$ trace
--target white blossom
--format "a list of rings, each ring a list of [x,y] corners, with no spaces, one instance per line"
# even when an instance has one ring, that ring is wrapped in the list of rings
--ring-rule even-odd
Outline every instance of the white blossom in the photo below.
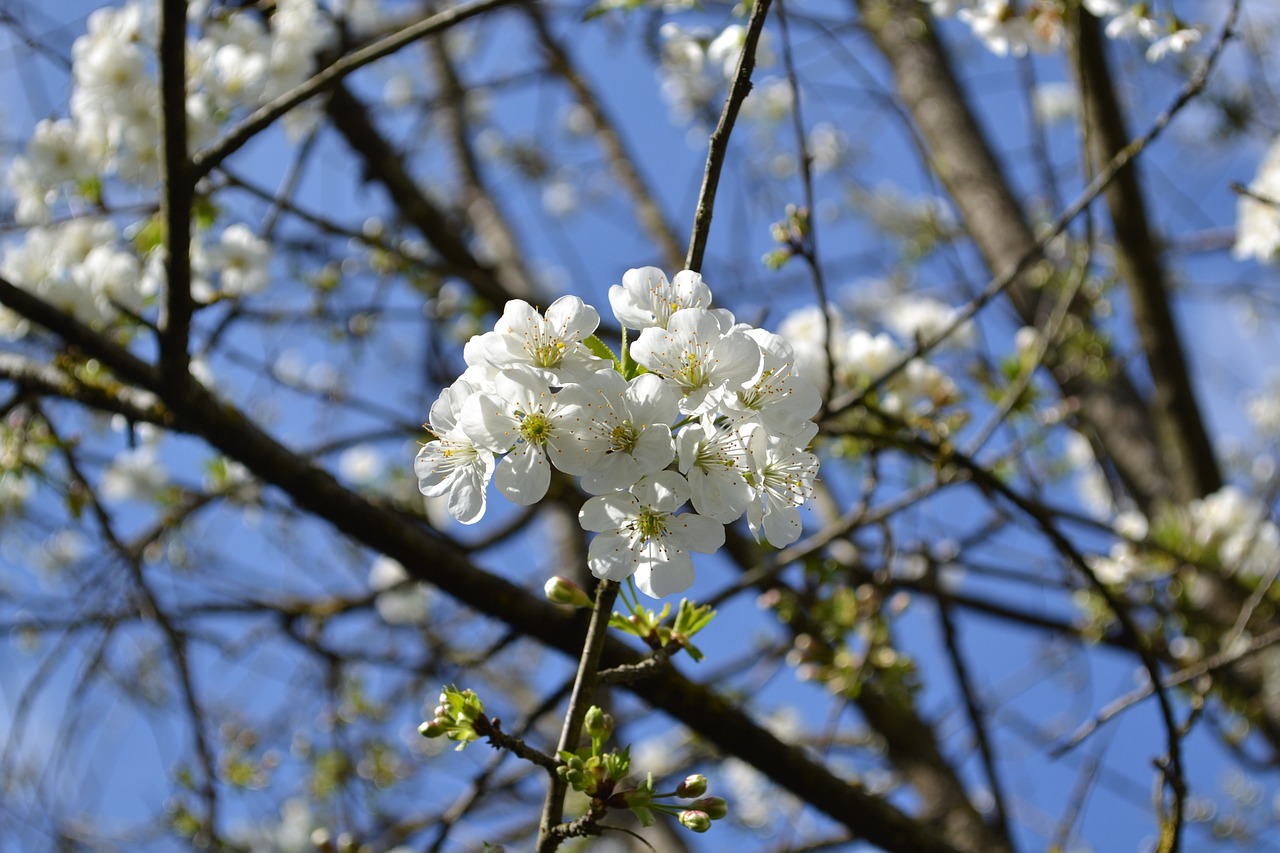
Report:
[[[593,574],[599,578],[620,581],[634,575],[637,586],[649,596],[659,598],[683,591],[692,584],[694,573],[690,551],[712,553],[724,544],[724,528],[720,523],[693,513],[676,513],[690,498],[689,485],[677,472],[664,471],[641,478],[629,491],[594,497],[586,502],[578,515],[585,530],[598,533],[589,546],[588,563]]]
[[[654,266],[627,270],[620,285],[613,285],[609,291],[609,300],[615,316],[621,325],[630,329],[639,330],[654,326],[666,329],[673,312],[685,308],[709,308],[713,296],[699,273],[687,270],[677,273],[671,282],[662,271]]]
[[[677,417],[679,392],[655,374],[640,375],[629,383],[614,371],[602,371],[583,385],[567,386],[559,395],[565,405],[575,405],[581,412],[571,453],[581,457],[583,468],[582,487],[592,495],[630,487],[644,475],[664,469],[674,459],[674,447],[669,424]]]
[[[486,506],[486,491],[495,469],[494,451],[478,445],[467,432],[458,428],[457,419],[463,404],[479,392],[480,387],[461,377],[452,385],[442,391],[431,410],[429,422],[437,437],[419,450],[414,465],[420,491],[429,498],[447,497],[449,513],[462,524],[472,524],[483,516]]]
[[[751,458],[751,473],[748,481],[752,491],[752,500],[748,507],[748,523],[754,537],[759,541],[764,537],[773,547],[782,547],[798,539],[802,529],[799,508],[811,497],[819,463],[817,457],[804,448],[817,430],[817,425],[811,423],[810,428],[798,436],[773,437],[760,428],[748,427],[748,447]]]
[[[686,477],[690,487],[692,503],[697,512],[726,524],[737,520],[745,511],[751,499],[751,492],[746,479],[750,474],[749,454],[743,434],[739,429],[717,428],[711,419],[705,417],[702,422],[690,424],[682,429],[678,438],[680,473]]]
[[[532,505],[544,496],[550,483],[550,463],[569,474],[583,474],[586,468],[583,457],[576,447],[576,429],[582,413],[579,406],[562,403],[533,368],[522,364],[499,372],[494,381],[494,392],[475,395],[463,402],[458,420],[459,429],[478,447],[506,454],[498,465],[494,478],[497,487],[509,500],[521,505]]]
[[[594,332],[599,323],[599,316],[595,309],[573,295],[555,300],[548,308],[545,317],[524,300],[509,300],[493,331],[475,338],[464,354],[469,365],[487,364],[499,369],[525,365],[549,383],[559,384],[584,381],[597,371],[609,367],[610,362],[593,355],[582,342]]]
[[[744,331],[736,330],[722,331],[720,317],[704,308],[686,308],[672,314],[666,329],[651,327],[644,330],[630,349],[635,361],[651,371],[675,382],[684,394],[680,407],[683,413],[696,416],[715,408],[724,389],[737,390],[757,381],[762,368],[762,355],[759,347]]]
[[[369,570],[368,583],[370,589],[377,593],[374,602],[375,609],[384,622],[391,624],[422,624],[428,619],[430,594],[428,587],[422,583],[410,581],[409,575],[401,563],[382,554],[374,562]]]

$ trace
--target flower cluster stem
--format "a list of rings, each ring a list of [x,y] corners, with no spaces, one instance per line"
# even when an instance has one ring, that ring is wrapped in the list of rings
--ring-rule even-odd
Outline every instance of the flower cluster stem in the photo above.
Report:
[[[580,740],[585,717],[598,681],[598,674],[611,612],[619,588],[616,582],[604,580],[599,585],[588,629],[557,751],[574,751]],[[562,822],[564,802],[567,792],[567,783],[557,775],[552,779],[541,815],[536,853],[553,853],[564,838],[554,830]]]

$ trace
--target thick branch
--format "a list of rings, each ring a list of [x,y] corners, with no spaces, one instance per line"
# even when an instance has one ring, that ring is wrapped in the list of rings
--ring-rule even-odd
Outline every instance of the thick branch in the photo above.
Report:
[[[1186,358],[1170,307],[1166,277],[1139,184],[1136,164],[1131,163],[1119,172],[1104,193],[1111,216],[1117,265],[1128,286],[1133,319],[1154,385],[1152,408],[1156,432],[1175,491],[1172,497],[1183,503],[1216,491],[1222,486],[1222,478],[1189,377]],[[1074,58],[1093,156],[1097,163],[1106,163],[1126,147],[1129,137],[1115,92],[1098,20],[1086,11],[1079,11]]]
[[[188,160],[185,67],[187,0],[163,0],[159,38],[159,58],[163,143],[162,170],[162,217],[165,223],[165,309],[161,324],[160,341],[161,369],[168,382],[175,385],[188,373],[188,345],[192,311],[190,246],[191,212],[194,183],[190,177]]]
[[[926,5],[914,0],[854,0],[871,35],[890,63],[898,91],[930,149],[933,167],[952,197],[989,269],[998,275],[1035,251],[1036,241],[1020,207],[967,103],[942,45],[932,27]],[[1142,506],[1148,507],[1171,491],[1171,482],[1143,401],[1127,377],[1120,372],[1104,384],[1095,383],[1061,364],[1053,372],[1064,394],[1079,398],[1082,418],[1095,427],[1127,487]],[[1009,298],[1025,323],[1038,325],[1039,293],[1021,281],[1008,288]]]

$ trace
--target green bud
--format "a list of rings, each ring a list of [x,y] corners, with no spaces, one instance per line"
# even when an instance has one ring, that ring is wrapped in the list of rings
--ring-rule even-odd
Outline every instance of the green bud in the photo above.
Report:
[[[712,823],[712,819],[704,812],[696,810],[685,810],[679,814],[679,820],[682,825],[693,832],[703,833],[708,831],[711,827]]]
[[[591,706],[587,712],[585,719],[585,727],[588,735],[594,740],[606,740],[613,731],[613,720],[611,716],[605,713],[597,706]]]
[[[442,736],[446,731],[445,727],[438,718],[424,722],[418,727],[418,731],[421,736],[428,738],[434,738]]]
[[[554,576],[547,581],[544,587],[544,593],[547,599],[553,603],[581,608],[591,607],[592,601],[582,589],[571,581],[561,576]]]
[[[681,798],[692,799],[700,797],[706,792],[708,784],[706,777],[701,774],[695,774],[689,776],[681,783],[676,787],[676,795]]]
[[[718,797],[707,797],[694,801],[691,805],[691,809],[705,813],[712,820],[723,819],[727,814],[727,802],[724,798]]]

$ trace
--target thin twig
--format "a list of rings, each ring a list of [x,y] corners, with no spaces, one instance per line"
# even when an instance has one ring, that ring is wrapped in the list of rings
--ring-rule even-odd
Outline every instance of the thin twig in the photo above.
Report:
[[[720,174],[727,154],[729,138],[741,107],[752,87],[751,78],[755,63],[755,54],[771,0],[755,0],[744,38],[744,43],[735,74],[717,125],[710,138],[708,156],[698,200],[690,243],[685,262],[685,268],[696,272],[701,270],[713,212]]]
[[[597,588],[595,601],[557,751],[572,751],[577,748],[586,714],[596,687],[612,607],[618,592],[618,583],[604,579]],[[557,775],[553,777],[542,811],[536,848],[537,853],[554,853],[564,836],[557,831],[563,817],[564,799],[567,793],[567,783]]]

